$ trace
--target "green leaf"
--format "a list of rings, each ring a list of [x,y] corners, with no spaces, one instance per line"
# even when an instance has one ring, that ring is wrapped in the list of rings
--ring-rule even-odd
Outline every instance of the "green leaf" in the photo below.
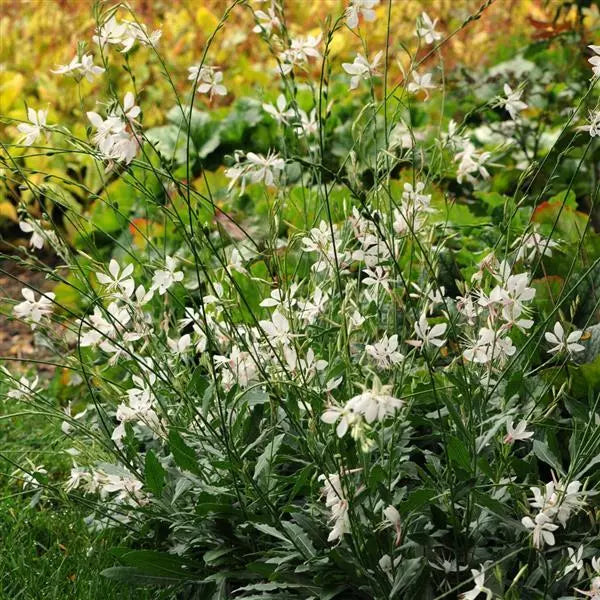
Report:
[[[266,470],[270,470],[272,464],[286,434],[279,434],[272,439],[263,452],[258,458],[256,462],[254,476],[255,480],[259,479]]]
[[[533,445],[533,452],[536,457],[544,462],[556,470],[560,475],[564,475],[564,471],[560,462],[556,456],[552,453],[547,444],[539,440],[534,440]]]
[[[294,540],[295,546],[299,548],[305,558],[313,558],[316,554],[315,547],[305,531],[298,525],[289,521],[284,521],[282,524],[283,528],[287,531],[290,536],[290,538]]]
[[[159,127],[153,128],[146,132],[146,137],[153,146],[157,152],[167,160],[173,161],[178,164],[186,164],[188,145],[186,133],[174,125],[167,125]],[[190,163],[194,163],[198,154],[193,141],[189,139]]]
[[[420,508],[432,500],[437,495],[434,489],[417,489],[409,495],[406,501],[402,502],[398,505],[398,509],[401,514],[405,516],[411,512]]]
[[[178,432],[173,428],[169,433],[168,440],[170,449],[173,455],[175,462],[180,469],[189,471],[196,474],[201,474],[195,451],[187,445]]]
[[[181,583],[182,577],[168,577],[156,575],[151,575],[139,570],[134,567],[117,566],[104,569],[100,574],[109,579],[125,583],[149,586],[167,586]]]
[[[160,496],[164,487],[165,481],[165,471],[153,450],[149,449],[146,454],[145,461],[145,482],[148,489],[156,496]]]
[[[472,468],[472,462],[468,451],[464,443],[459,439],[455,437],[451,437],[448,441],[447,450],[450,461],[451,461],[468,472],[471,472]]]

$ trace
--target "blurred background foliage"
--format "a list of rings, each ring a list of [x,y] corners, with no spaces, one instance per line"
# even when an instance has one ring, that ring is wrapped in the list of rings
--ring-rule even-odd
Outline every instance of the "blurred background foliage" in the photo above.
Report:
[[[107,72],[92,83],[54,74],[50,71],[71,60],[82,42],[101,65],[100,51],[93,42],[95,2],[4,0],[0,20],[0,136],[8,145],[18,140],[17,123],[25,118],[26,106],[49,109],[48,124],[67,127],[77,139],[89,139],[87,111],[100,111],[109,97],[134,89],[143,113],[144,132],[163,157],[171,157],[173,171],[183,182],[187,177],[175,90],[185,105],[191,89],[187,69],[201,60],[205,47],[230,3],[223,0],[136,0],[129,3],[138,20],[150,29],[162,28],[158,58],[152,49],[138,45],[124,56],[116,50],[106,53]],[[589,76],[585,51],[600,26],[600,8],[594,0],[495,0],[469,26],[462,27],[485,3],[479,0],[392,0],[394,29],[389,33],[388,90],[401,83],[411,54],[424,62],[419,70],[429,70],[442,63],[449,95],[437,94],[430,101],[410,106],[410,122],[417,129],[423,126],[423,137],[436,135],[426,126],[466,117],[469,128],[476,128],[483,117],[471,112],[499,92],[508,75],[516,86],[515,73],[532,82],[530,112],[540,122],[534,144],[541,157],[550,148],[572,100],[572,91],[582,89]],[[24,244],[18,225],[20,211],[61,222],[74,246],[101,246],[124,233],[134,245],[144,246],[143,233],[152,237],[168,234],[139,201],[132,181],[140,181],[155,192],[157,205],[177,201],[176,195],[150,176],[147,169],[132,166],[128,172],[106,174],[87,153],[42,151],[7,146],[13,159],[0,147],[0,242]],[[266,153],[271,148],[278,149],[282,142],[279,127],[262,109],[262,101],[274,103],[281,90],[275,61],[265,41],[255,32],[251,8],[265,10],[266,3],[241,3],[232,12],[225,28],[217,33],[205,61],[222,69],[228,94],[211,98],[196,93],[191,131],[192,185],[202,194],[209,186],[219,208],[243,215],[251,201],[255,217],[268,210],[263,193],[253,198],[251,188],[240,198],[229,195],[223,170],[234,149]],[[327,159],[335,169],[357,142],[352,123],[369,98],[367,89],[347,94],[348,78],[340,66],[358,51],[364,52],[362,40],[345,27],[334,36],[331,51],[330,105],[327,123]],[[289,35],[318,35],[345,10],[344,0],[299,1],[284,2]],[[418,49],[414,22],[424,9],[439,20],[438,27],[448,34],[455,32],[437,54]],[[385,45],[388,1],[378,5],[376,22],[361,24],[370,56]],[[308,73],[296,75],[298,105],[308,113],[315,105],[315,91],[308,82],[319,80],[320,61],[311,61]],[[510,195],[522,173],[514,163],[494,174],[490,191]],[[459,197],[469,194],[447,173],[446,190]],[[479,143],[494,145],[492,133],[476,130]],[[64,147],[64,138],[52,132],[47,146]],[[577,161],[576,155],[559,175],[564,182]],[[67,210],[82,217],[77,225],[63,218]],[[367,135],[357,151],[371,152]],[[22,185],[20,173],[27,173],[28,186]],[[586,206],[573,183],[580,207]],[[470,222],[474,214],[460,206]],[[488,110],[485,118],[494,120],[494,110]],[[118,16],[131,18],[123,8]],[[103,10],[115,3],[99,3]],[[361,173],[367,183],[372,173]],[[299,155],[308,148],[295,148]],[[286,216],[293,220],[293,209]]]

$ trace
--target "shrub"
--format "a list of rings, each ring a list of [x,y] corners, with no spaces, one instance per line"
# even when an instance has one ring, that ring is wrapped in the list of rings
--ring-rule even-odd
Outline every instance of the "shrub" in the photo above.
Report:
[[[383,18],[392,32],[396,5],[354,0],[348,9],[326,20],[322,34],[290,37],[283,7],[235,3],[225,11],[197,64],[189,66],[189,93],[183,99],[172,86],[174,106],[165,125],[146,130],[131,69],[131,89],[115,89],[104,106],[87,106],[86,137],[48,121],[46,109],[28,107],[28,121],[17,124],[23,138],[5,154],[7,177],[22,181],[45,209],[44,220],[22,214],[21,229],[31,236],[31,248],[15,255],[31,267],[45,268],[34,252],[49,244],[63,261],[47,275],[58,283],[51,293],[25,288],[13,316],[30,324],[60,362],[66,410],[58,409],[37,380],[4,372],[11,399],[57,416],[75,462],[64,489],[95,503],[89,526],[123,528],[133,549],[115,549],[120,564],[103,572],[109,577],[136,584],[171,586],[186,598],[431,598],[454,597],[542,598],[580,592],[594,598],[600,584],[600,542],[595,517],[600,443],[597,281],[600,247],[591,224],[598,192],[598,47],[591,45],[591,69],[580,56],[581,32],[532,46],[486,72],[474,72],[468,88],[444,73],[443,46],[455,34],[424,13],[418,18],[414,50],[395,42],[367,51],[364,23]],[[225,96],[230,84],[208,58],[232,13],[250,10],[280,79],[280,91],[268,101],[240,100],[221,121],[192,107],[197,94]],[[100,76],[139,45],[146,46],[170,78],[158,38],[122,6],[102,12],[98,6],[95,57],[81,50],[63,74]],[[52,185],[53,173],[41,185],[24,156],[59,152],[85,154],[102,191],[74,183],[95,202],[87,209],[67,200]],[[358,34],[366,50],[340,64],[330,53],[337,37]],[[47,482],[45,468],[22,465],[25,482],[41,491]],[[387,71],[397,52],[408,53],[402,80],[394,84]],[[558,83],[546,62],[550,55],[568,77]],[[481,16],[486,6],[464,18],[460,32]],[[222,169],[215,151],[221,144],[230,155]]]

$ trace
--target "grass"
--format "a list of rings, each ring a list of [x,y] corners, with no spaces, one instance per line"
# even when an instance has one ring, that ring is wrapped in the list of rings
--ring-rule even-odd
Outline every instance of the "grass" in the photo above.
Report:
[[[34,506],[30,506],[34,493],[27,490],[23,492],[19,483],[12,475],[14,468],[12,462],[23,464],[28,458],[37,465],[44,464],[50,473],[69,468],[67,456],[56,449],[56,424],[41,417],[29,416],[4,419],[0,431],[0,551],[0,600],[23,600],[108,600],[130,599],[142,600],[159,597],[156,592],[119,585],[100,576],[102,570],[116,563],[109,551],[111,547],[122,545],[122,540],[113,532],[99,534],[88,531],[84,519],[87,510],[82,506],[44,499]],[[0,409],[2,416],[11,412],[10,399],[5,401]],[[23,448],[29,448],[26,455]]]

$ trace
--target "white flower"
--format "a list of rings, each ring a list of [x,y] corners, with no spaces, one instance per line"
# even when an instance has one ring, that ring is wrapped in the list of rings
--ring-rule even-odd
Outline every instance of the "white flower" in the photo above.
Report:
[[[256,183],[264,182],[266,186],[273,186],[285,167],[285,161],[276,153],[269,153],[266,157],[249,151],[245,156],[240,152],[235,152],[236,163],[232,166],[225,170],[225,176],[231,180],[228,189],[229,191],[240,179],[242,183],[240,193],[243,193],[247,182]]]
[[[96,43],[102,47],[107,44],[122,45],[122,53],[128,52],[137,41],[147,46],[155,46],[158,42],[162,34],[161,30],[156,30],[148,35],[145,25],[140,25],[134,22],[124,21],[120,24],[113,15],[99,27],[97,29],[93,39]]]
[[[396,533],[395,544],[399,545],[401,538],[401,518],[399,512],[394,506],[390,505],[384,509],[384,515],[388,522],[394,529]]]
[[[300,316],[305,321],[310,324],[314,323],[317,317],[324,312],[326,306],[330,296],[318,286],[314,289],[313,300],[305,300],[299,302]]]
[[[375,288],[375,290],[381,287],[384,291],[390,292],[390,283],[389,272],[383,267],[377,266],[372,269],[368,268],[364,269],[364,272],[367,276],[362,279],[364,284]]]
[[[109,266],[109,275],[99,272],[96,273],[96,277],[101,284],[107,286],[106,291],[110,293],[114,291],[121,292],[126,298],[130,298],[134,292],[135,284],[133,278],[130,277],[134,268],[133,264],[129,264],[121,270],[119,265],[115,259],[111,259]]]
[[[587,46],[596,54],[587,61],[592,65],[592,70],[595,77],[600,77],[600,46],[596,45],[591,45]]]
[[[319,476],[318,480],[325,482],[321,492],[325,497],[325,506],[331,510],[331,517],[330,522],[333,522],[333,527],[328,537],[328,541],[335,541],[341,539],[343,535],[350,532],[350,525],[348,515],[348,502],[343,489],[340,475],[335,474],[323,475]]]
[[[253,29],[253,32],[260,33],[264,31],[267,35],[271,35],[273,29],[279,29],[281,26],[281,22],[275,11],[275,4],[268,9],[267,13],[261,10],[255,11],[255,16],[259,21]]]
[[[569,564],[565,567],[564,571],[564,575],[566,575],[572,571],[575,570],[579,572],[580,576],[584,568],[583,553],[583,547],[581,544],[576,552],[572,547],[568,547]]]
[[[30,381],[26,376],[22,376],[18,382],[14,381],[11,382],[12,388],[7,395],[9,398],[20,401],[31,399],[35,392],[39,381],[37,376]]]
[[[403,406],[403,401],[388,394],[392,386],[382,386],[376,379],[372,390],[368,390],[352,398],[347,402],[346,407],[356,413],[360,414],[369,425],[376,420],[380,422],[392,415]]]
[[[489,600],[493,597],[492,591],[484,585],[485,581],[485,568],[481,565],[481,570],[471,569],[474,585],[472,589],[463,593],[458,597],[462,600],[474,600],[479,597],[480,593],[484,593],[486,595],[486,599]]]
[[[259,321],[259,324],[270,341],[277,344],[288,345],[292,336],[288,320],[277,309],[272,313],[271,320],[263,320]]]
[[[227,88],[222,84],[223,78],[223,74],[216,67],[195,65],[188,69],[189,75],[188,80],[198,81],[197,92],[205,94],[208,93],[210,98],[212,98],[214,94],[223,96],[227,94]]]
[[[79,69],[81,63],[78,56],[75,56],[68,65],[59,65],[56,70],[51,70],[52,73],[57,74],[64,74],[72,72]]]
[[[140,113],[140,108],[134,104],[134,95],[129,91],[124,98],[123,109],[119,109],[126,120],[117,115],[112,113],[105,119],[95,112],[87,112],[87,117],[97,130],[92,139],[105,160],[122,162],[129,165],[137,153],[138,143],[136,138],[128,129],[134,125],[135,119]]]
[[[86,78],[88,82],[93,82],[96,76],[104,72],[105,70],[103,67],[97,66],[93,64],[93,58],[91,54],[86,54],[81,57],[81,62],[78,68],[81,75]]]
[[[587,131],[591,137],[600,136],[600,109],[595,111],[590,111],[589,116],[589,125],[582,126],[577,129],[583,131]]]
[[[425,347],[431,344],[437,347],[442,347],[446,342],[439,336],[443,336],[447,328],[447,323],[440,323],[430,327],[424,312],[420,317],[419,321],[414,323],[414,329],[419,340],[410,340],[409,343],[416,347]]]
[[[518,247],[516,259],[517,261],[525,259],[530,263],[538,256],[552,256],[552,248],[559,247],[558,243],[536,232],[531,232],[520,237],[515,240],[512,247]]]
[[[504,439],[504,443],[511,444],[515,441],[528,439],[534,435],[534,433],[526,431],[528,423],[524,420],[521,420],[515,428],[512,418],[507,424],[507,434]]]
[[[424,91],[426,98],[429,96],[428,89],[435,89],[436,85],[432,83],[432,73],[426,73],[422,75],[415,71],[413,74],[413,81],[409,83],[407,88],[410,93],[416,93],[420,91]]]
[[[127,35],[127,25],[124,23],[118,23],[115,17],[113,16],[102,24],[101,26],[97,28],[96,33],[92,39],[101,47],[107,44],[122,44]]]
[[[572,512],[582,507],[585,503],[585,499],[580,497],[584,495],[579,490],[582,483],[576,480],[570,482],[565,488],[562,482],[555,483],[550,481],[542,490],[536,487],[531,488],[534,497],[530,502],[531,507],[538,509],[550,518],[556,517],[564,528]]]
[[[37,249],[42,249],[44,245],[45,239],[40,233],[41,229],[38,224],[38,222],[33,221],[21,221],[19,224],[20,229],[25,233],[31,233],[30,246],[31,246]]]
[[[426,44],[431,44],[438,40],[442,39],[442,34],[434,29],[438,21],[437,17],[433,22],[426,12],[422,12],[416,31],[417,36],[423,38]]]
[[[80,59],[76,55],[68,65],[61,65],[55,70],[50,71],[55,74],[61,74],[74,73],[77,75],[77,79],[84,77],[90,82],[93,82],[96,76],[104,72],[106,70],[99,66],[93,65],[93,58],[91,54],[84,54]]]
[[[290,48],[284,51],[279,54],[281,64],[281,70],[284,75],[289,74],[295,65],[303,65],[307,63],[309,57],[320,59],[320,53],[317,48],[321,41],[323,35],[319,34],[318,36],[313,36],[309,35],[305,37],[300,36],[291,40]]]
[[[372,77],[379,74],[376,69],[383,56],[383,52],[379,51],[374,57],[370,64],[366,57],[359,53],[356,56],[353,63],[342,63],[342,67],[351,77],[350,90],[357,88],[361,79],[368,80]]]
[[[526,109],[528,105],[520,100],[523,92],[522,90],[512,90],[508,84],[504,84],[504,91],[506,98],[502,100],[502,104],[509,113],[512,119],[516,121],[519,112]]]
[[[17,127],[18,131],[25,135],[18,142],[22,143],[26,146],[32,146],[42,134],[43,129],[46,127],[46,122],[48,111],[41,109],[36,111],[30,107],[27,110],[28,118],[31,123],[20,123]]]
[[[30,323],[33,330],[39,324],[44,316],[49,315],[52,311],[52,306],[55,295],[49,291],[44,295],[40,295],[40,299],[36,301],[34,291],[28,288],[24,288],[20,291],[26,300],[14,306],[13,310],[16,317],[24,320]]]
[[[333,424],[339,421],[336,428],[336,435],[341,439],[347,432],[361,417],[352,407],[329,406],[321,416],[321,420],[325,423],[329,424]]]
[[[532,530],[532,539],[534,547],[540,549],[546,544],[552,547],[555,543],[555,540],[553,532],[558,529],[558,525],[553,524],[551,519],[545,512],[539,512],[533,521],[530,516],[522,517],[522,524],[528,529]]]
[[[572,332],[567,336],[565,336],[565,332],[563,327],[560,322],[556,321],[553,332],[545,332],[545,339],[551,344],[555,345],[547,351],[551,354],[565,351],[570,354],[583,351],[585,350],[585,346],[578,343],[583,335],[583,331],[577,330]]]
[[[384,369],[390,368],[404,359],[404,357],[398,350],[398,335],[395,334],[388,338],[385,334],[382,339],[372,345],[366,345],[365,348],[368,354],[375,359],[378,367]]]
[[[151,290],[158,290],[159,295],[164,295],[166,292],[174,283],[182,281],[184,276],[183,272],[175,270],[178,264],[177,259],[167,255],[165,258],[165,270],[157,270],[153,276]]]
[[[457,182],[462,183],[463,178],[467,178],[471,182],[475,184],[476,180],[473,174],[477,173],[485,179],[489,178],[489,173],[483,164],[490,158],[491,152],[477,152],[475,146],[468,140],[462,150],[455,155],[455,161],[459,162],[457,174]]]
[[[289,119],[293,118],[295,114],[293,108],[286,109],[287,102],[284,95],[280,94],[278,97],[275,105],[265,104],[262,105],[264,110],[280,124],[287,124]]]
[[[478,333],[478,340],[463,352],[463,356],[467,361],[482,364],[492,361],[496,361],[501,364],[509,357],[515,355],[516,349],[509,337],[501,337],[500,333],[486,327],[482,327]]]
[[[347,8],[345,13],[347,26],[352,29],[358,26],[359,20],[359,16],[362,15],[365,21],[370,22],[374,21],[376,17],[375,11],[372,9],[379,4],[379,0],[351,0],[350,4]]]
[[[131,92],[127,92],[125,95],[122,109],[123,115],[128,121],[132,123],[136,123],[135,119],[138,117],[141,112],[140,106],[135,105],[135,95]]]

